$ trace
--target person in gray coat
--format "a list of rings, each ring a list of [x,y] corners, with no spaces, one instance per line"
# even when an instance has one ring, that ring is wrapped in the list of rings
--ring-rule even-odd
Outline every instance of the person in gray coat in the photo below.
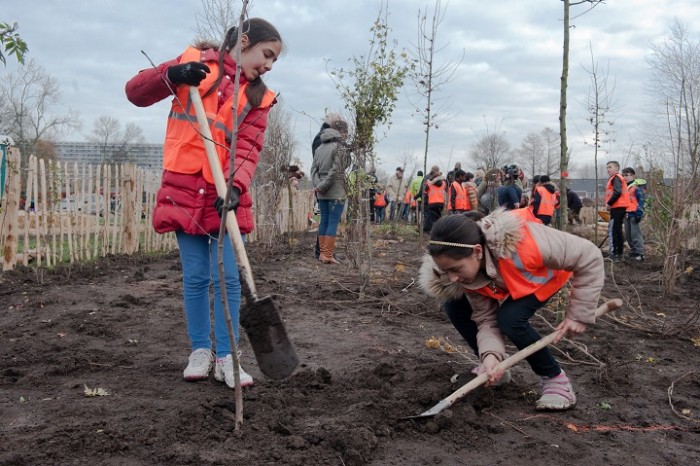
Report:
[[[346,184],[345,171],[348,166],[349,158],[348,150],[345,143],[348,133],[348,125],[343,119],[338,118],[329,123],[329,127],[323,129],[320,135],[321,144],[315,151],[310,173],[321,213],[321,218],[318,231],[320,253],[319,260],[324,263],[331,264],[339,264],[334,255],[337,229],[345,206],[346,194]]]

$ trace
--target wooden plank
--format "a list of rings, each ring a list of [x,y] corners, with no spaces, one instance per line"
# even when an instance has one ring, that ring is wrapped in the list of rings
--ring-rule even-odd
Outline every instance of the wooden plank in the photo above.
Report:
[[[48,224],[50,220],[49,204],[47,195],[48,191],[47,186],[45,159],[39,159],[39,169],[40,197],[40,201],[37,206],[41,213],[40,220],[41,243],[37,239],[37,250],[38,256],[37,265],[41,267],[42,253],[47,266],[51,266],[51,250],[48,239]]]
[[[15,267],[17,260],[18,232],[18,217],[20,194],[21,169],[20,162],[21,159],[19,150],[11,147],[7,153],[6,185],[3,197],[3,205],[2,228],[0,231],[3,237],[3,270],[10,270]]]

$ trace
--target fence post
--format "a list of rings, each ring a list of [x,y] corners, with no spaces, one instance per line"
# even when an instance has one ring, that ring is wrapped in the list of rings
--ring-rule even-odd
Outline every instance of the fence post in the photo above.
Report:
[[[17,261],[18,233],[19,226],[18,221],[19,203],[21,194],[20,189],[21,170],[20,163],[21,158],[19,150],[11,147],[7,154],[7,165],[5,190],[3,196],[2,223],[2,228],[0,231],[3,241],[3,270],[10,270],[15,266]]]
[[[131,164],[126,164],[122,166],[123,194],[123,215],[122,248],[121,252],[127,254],[133,254],[138,248],[138,231],[135,223],[136,201],[136,191],[135,166]]]

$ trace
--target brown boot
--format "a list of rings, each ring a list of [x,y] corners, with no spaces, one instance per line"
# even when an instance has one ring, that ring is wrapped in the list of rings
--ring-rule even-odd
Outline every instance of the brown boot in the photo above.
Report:
[[[325,236],[321,248],[321,254],[319,258],[323,263],[330,264],[340,264],[333,256],[335,247],[336,237],[334,236]]]
[[[325,257],[325,248],[326,236],[318,236],[319,254],[318,260],[323,261]]]

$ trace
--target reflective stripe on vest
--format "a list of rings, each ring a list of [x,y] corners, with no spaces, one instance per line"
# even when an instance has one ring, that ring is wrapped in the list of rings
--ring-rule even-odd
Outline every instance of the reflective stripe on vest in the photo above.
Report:
[[[468,202],[467,191],[458,181],[453,181],[451,186],[455,190],[456,194],[454,205],[452,205],[452,193],[450,192],[448,196],[448,210],[468,210],[469,200]]]
[[[252,107],[244,92],[247,84],[243,84],[239,89],[237,120],[237,126],[239,129]],[[226,140],[230,142],[232,138],[232,128],[225,124],[225,119],[221,119],[217,118],[214,124],[214,128],[224,132]],[[270,106],[274,102],[275,96],[274,92],[267,90],[261,102],[260,107],[263,108]],[[223,106],[231,109],[233,104],[231,96]]]
[[[636,195],[636,191],[637,187],[634,183],[628,186],[629,201],[629,205],[627,207],[626,212],[635,212],[639,209],[639,204]]]
[[[189,94],[189,86],[180,85],[176,87],[176,96],[173,100],[168,118],[163,153],[163,168],[172,172],[190,174],[199,172],[205,160],[203,143],[200,135],[196,130],[198,124]],[[208,61],[207,65],[211,71],[199,85],[200,92],[204,93],[215,83],[219,70],[217,61]],[[217,111],[218,93],[214,91],[202,99],[207,117],[211,124]],[[201,61],[203,51],[189,46],[181,55],[180,62]]]
[[[543,186],[536,187],[536,190],[540,195],[540,203],[538,208],[537,215],[541,215],[552,216],[555,210],[556,200],[554,194],[550,192]]]
[[[571,277],[572,273],[567,271],[550,269],[544,265],[539,247],[532,236],[526,222],[522,231],[523,236],[518,245],[516,251],[512,254],[510,259],[499,259],[499,269],[502,277],[513,299],[518,299],[533,294],[541,301],[545,301],[558,291],[566,282]]]
[[[222,167],[225,167],[225,163],[230,157],[230,147],[232,139],[233,117],[233,101],[234,95],[231,95],[224,103],[217,114],[212,129],[213,140],[220,144],[224,144],[225,147],[217,146],[217,153]],[[240,86],[238,95],[237,110],[237,127],[241,130],[241,125],[252,108],[246,96],[245,91],[247,84]],[[275,101],[276,96],[274,92],[268,89],[263,97],[259,108],[266,108],[271,106]],[[213,178],[209,164],[207,163],[202,166],[202,172],[203,176],[208,182],[213,183]],[[262,136],[259,144],[262,145]]]
[[[627,207],[629,203],[629,199],[627,183],[623,178],[618,172],[610,177],[606,185],[605,195],[605,199],[606,205],[612,196],[613,192],[613,184],[612,182],[615,177],[619,178],[621,183],[621,193],[619,197],[613,205],[611,205],[612,208],[616,208]]]
[[[428,204],[444,204],[445,200],[446,191],[444,187],[444,181],[443,186],[439,186],[432,184],[427,184],[427,192],[428,196],[427,201]]]
[[[500,289],[494,284],[472,291],[501,301],[510,295],[515,300],[533,294],[540,301],[544,302],[565,285],[566,281],[571,277],[572,272],[551,269],[544,266],[540,250],[528,228],[526,222],[521,229],[523,236],[510,259],[498,258],[498,265],[500,274],[506,286],[507,290]],[[518,209],[508,212],[524,219],[528,218],[526,209]]]
[[[201,171],[206,181],[213,184],[213,177],[206,157],[202,138],[198,131],[198,124],[192,103],[189,94],[189,86],[179,85],[176,89],[177,98],[173,99],[167,125],[163,154],[163,169],[170,171],[186,174],[193,174]],[[219,92],[217,88],[202,99],[204,108],[213,133],[217,125],[227,133],[227,140],[231,141],[231,131],[225,129],[226,116],[232,114],[233,95],[229,98],[219,110],[218,107]],[[216,81],[219,71],[219,65],[214,59],[206,62],[211,71],[200,84],[198,88],[201,94],[205,93]],[[238,126],[242,123],[251,108],[245,93],[247,83],[239,86],[238,99]],[[203,51],[190,47],[181,54],[180,62],[201,61]],[[261,107],[268,106],[274,102],[275,94],[268,89],[262,100]],[[219,157],[223,168],[228,153],[225,158]],[[183,110],[181,103],[185,106]]]

